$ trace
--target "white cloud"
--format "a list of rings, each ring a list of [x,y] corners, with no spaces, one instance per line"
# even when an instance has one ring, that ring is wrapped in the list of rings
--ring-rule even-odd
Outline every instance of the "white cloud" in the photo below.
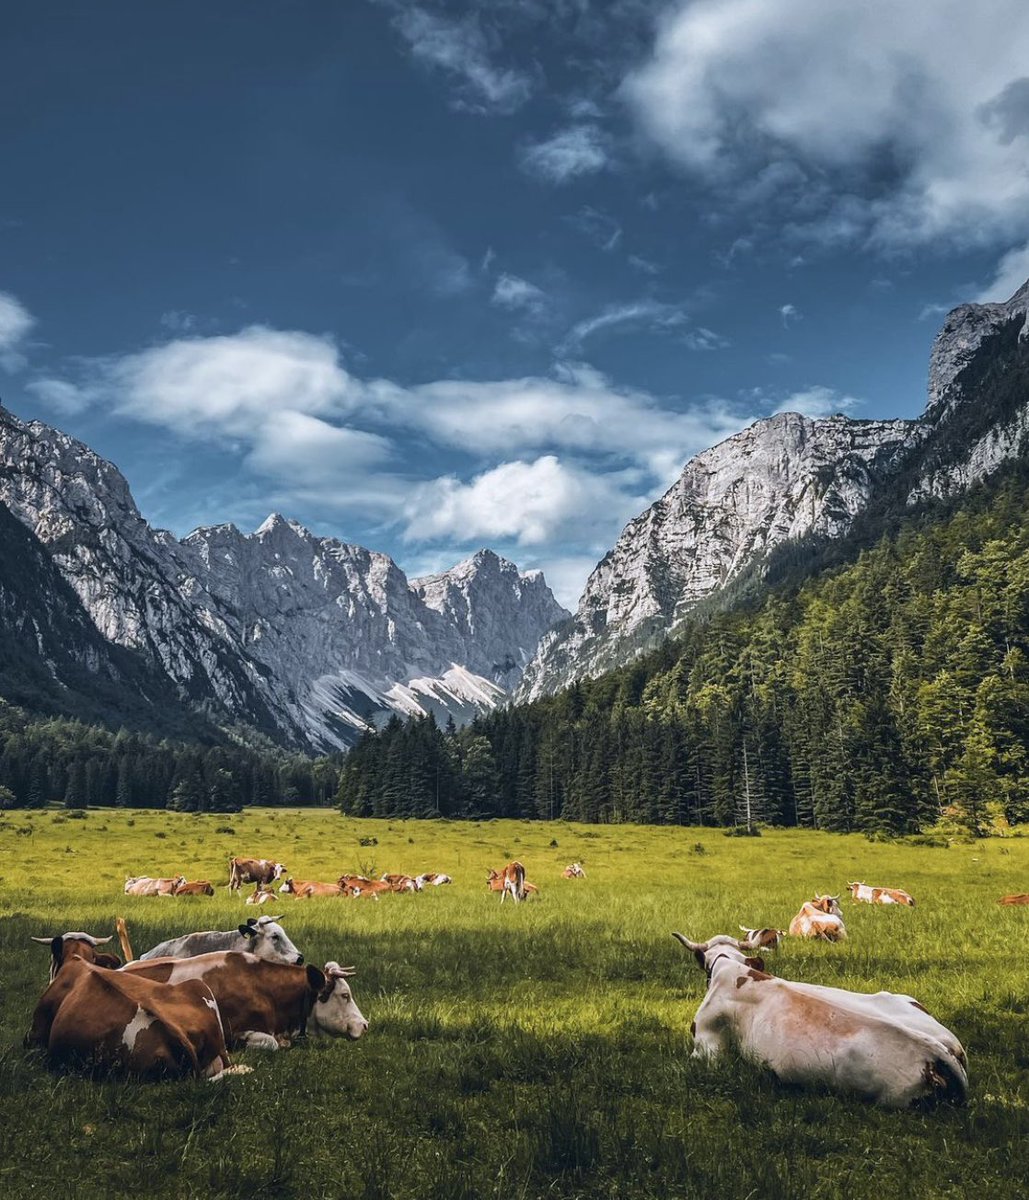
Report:
[[[571,126],[559,131],[547,140],[527,146],[522,151],[520,161],[524,170],[553,184],[563,184],[577,177],[598,172],[608,164],[607,139],[599,128],[591,123]]]
[[[9,371],[16,371],[25,365],[25,360],[20,351],[22,344],[35,323],[34,318],[16,297],[7,292],[0,292],[0,366]]]
[[[963,246],[993,244],[1026,235],[1029,225],[1029,29],[1024,0],[934,0],[899,4],[894,0],[778,0],[694,0],[676,6],[660,24],[650,59],[624,82],[623,91],[646,133],[675,161],[729,197],[750,186],[749,204],[765,213],[774,202],[802,231],[829,240],[860,240],[885,249],[949,242]]]
[[[514,311],[522,311],[532,315],[540,315],[547,306],[546,293],[535,285],[519,277],[504,273],[497,278],[491,302],[495,306]]]
[[[65,415],[71,415],[82,411],[89,407],[93,398],[88,389],[64,380],[48,377],[40,377],[25,384],[25,390],[36,397],[53,410]]]
[[[585,341],[598,333],[618,331],[643,331],[654,334],[674,334],[691,350],[710,350],[723,348],[729,344],[727,339],[705,327],[686,329],[690,322],[688,306],[683,304],[672,304],[650,299],[643,299],[631,302],[609,305],[598,313],[580,321],[568,332],[560,348],[563,353],[577,352]]]
[[[980,291],[976,298],[977,302],[1003,302],[1011,298],[1029,279],[1029,243],[1008,251],[1000,260],[990,283]]]
[[[406,6],[395,16],[393,24],[408,44],[413,57],[448,74],[456,81],[455,106],[471,112],[510,114],[523,105],[532,93],[532,79],[522,72],[497,66],[491,59],[489,40],[473,14],[462,20],[449,20],[417,6]]]
[[[789,328],[792,323],[802,320],[802,315],[799,309],[791,303],[780,305],[779,312],[780,318],[784,328]]]
[[[847,414],[852,412],[864,402],[857,398],[822,385],[817,385],[794,393],[781,402],[772,410],[776,413],[794,412],[813,418],[822,418],[840,413]]]
[[[448,537],[464,542],[482,539],[514,539],[521,545],[537,545],[571,536],[579,537],[599,525],[606,530],[611,524],[611,513],[624,513],[627,499],[615,476],[595,473],[562,463],[556,456],[546,455],[532,462],[518,461],[503,463],[478,475],[467,484],[450,475],[417,487],[407,504],[405,536],[408,540],[435,540]],[[641,496],[629,502],[638,507],[644,502]]]

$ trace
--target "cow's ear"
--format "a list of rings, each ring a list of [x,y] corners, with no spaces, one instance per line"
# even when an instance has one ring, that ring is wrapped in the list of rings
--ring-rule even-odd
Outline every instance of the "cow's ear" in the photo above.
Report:
[[[95,956],[95,964],[100,967],[115,970],[119,969],[122,965],[121,959],[117,955],[106,953],[100,953]]]
[[[55,971],[61,966],[63,959],[64,940],[62,935],[54,937],[51,941],[52,964]]]
[[[252,938],[256,936],[256,931],[251,920],[244,924],[240,925],[238,928],[238,932],[243,936],[247,938]]]
[[[246,924],[252,927],[257,924],[257,919],[252,917],[248,918]]]
[[[325,987],[326,981],[324,973],[318,968],[312,964],[307,964],[306,969],[307,977],[310,990],[314,992],[319,992]]]
[[[706,969],[705,952],[699,948],[694,951],[695,958],[698,964],[702,969]]]
[[[765,971],[765,962],[760,956],[746,957],[746,965],[755,970],[763,972]]]

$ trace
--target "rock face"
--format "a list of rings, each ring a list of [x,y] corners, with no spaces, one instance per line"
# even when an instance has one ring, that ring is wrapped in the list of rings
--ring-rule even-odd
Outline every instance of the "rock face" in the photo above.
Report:
[[[929,376],[929,401],[923,417],[913,421],[858,421],[840,415],[816,421],[790,412],[763,420],[691,460],[669,492],[625,527],[617,543],[592,572],[573,618],[546,636],[524,674],[516,698],[527,701],[624,662],[671,630],[702,600],[717,593],[745,571],[759,569],[770,551],[803,537],[840,538],[849,532],[856,517],[874,504],[895,508],[962,490],[1025,451],[1029,409],[1029,283],[1006,304],[964,305],[950,314],[933,347]]]
[[[276,514],[249,536],[229,524],[197,530],[181,541],[149,526],[138,512],[122,474],[81,443],[38,422],[24,423],[0,409],[0,501],[44,549],[104,642],[130,652],[172,684],[182,703],[207,710],[214,718],[254,726],[290,745],[321,750],[349,745],[368,723],[391,711],[452,713],[461,720],[503,700],[545,631],[565,614],[538,573],[520,574],[516,567],[486,550],[447,572],[412,583],[389,557],[313,534]]]

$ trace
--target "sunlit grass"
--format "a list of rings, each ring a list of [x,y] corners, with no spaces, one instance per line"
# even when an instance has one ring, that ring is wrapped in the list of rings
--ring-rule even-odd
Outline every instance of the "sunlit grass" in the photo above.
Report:
[[[330,812],[257,810],[229,817],[93,811],[82,821],[51,812],[7,814],[0,824],[0,988],[0,1183],[9,1196],[39,1194],[39,1180],[60,1178],[63,1196],[136,1195],[143,1178],[149,1196],[459,1197],[490,1196],[907,1197],[1029,1194],[1024,1145],[1029,1133],[1029,909],[998,909],[997,896],[1029,889],[1029,838],[939,848],[871,844],[860,838],[775,830],[758,839],[727,839],[719,831],[489,822],[478,824],[354,821]],[[224,888],[232,852],[280,856],[298,877],[332,880],[345,870],[447,871],[452,886],[372,902],[281,898],[286,928],[309,959],[357,965],[353,989],[372,1029],[356,1045],[311,1041],[285,1054],[245,1056],[256,1071],[218,1087],[189,1083],[153,1086],[54,1077],[19,1045],[46,976],[46,951],[28,938],[73,929],[111,933],[115,915],[125,915],[137,952],[186,929],[230,927],[254,912]],[[784,925],[813,891],[841,891],[849,879],[906,887],[919,902],[913,911],[843,905],[851,939],[841,947],[789,941],[768,963],[780,975],[870,991],[882,988],[913,993],[964,1041],[971,1059],[972,1094],[968,1108],[927,1114],[882,1112],[859,1102],[790,1090],[742,1062],[702,1065],[689,1059],[689,1026],[703,993],[704,977],[668,934],[676,928],[698,938],[744,925]],[[216,883],[216,898],[146,899],[121,895],[125,874],[179,872]],[[516,907],[485,891],[486,868],[521,858],[543,899]],[[577,859],[587,867],[586,881],[560,879],[561,867]]]

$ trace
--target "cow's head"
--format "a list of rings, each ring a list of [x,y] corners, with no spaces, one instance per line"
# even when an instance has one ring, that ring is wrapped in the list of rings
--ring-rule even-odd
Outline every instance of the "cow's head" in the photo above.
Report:
[[[272,880],[276,881],[282,877],[286,872],[288,868],[283,864],[277,862],[273,864],[273,869]]]
[[[181,876],[176,877],[173,884],[173,890],[176,890],[186,884],[187,880],[184,875],[179,875]]]
[[[327,962],[323,973],[312,966],[307,967],[309,983],[317,993],[309,1020],[314,1032],[357,1040],[368,1030],[368,1023],[360,1011],[353,997],[348,979],[357,972],[351,967],[341,967],[337,962]]]
[[[839,905],[839,896],[833,896],[827,895],[823,896],[816,893],[815,899],[811,902],[816,909],[828,915],[842,916],[842,911]]]
[[[83,932],[71,932],[51,937],[31,937],[34,942],[50,945],[51,959],[49,978],[52,982],[63,963],[73,958],[79,958],[105,968],[118,969],[122,964],[120,959],[115,955],[97,951],[95,947],[104,945],[112,940],[110,936],[98,938]]]
[[[853,895],[859,888],[863,886],[860,882],[849,882],[846,886],[848,891]]]
[[[761,958],[749,955],[747,951],[750,947],[729,935],[717,935],[702,943],[693,942],[677,931],[671,935],[695,956],[698,964],[710,978],[713,965],[720,958],[727,958],[734,962],[764,971],[764,963]]]
[[[290,877],[285,880],[278,890],[280,894],[296,895],[296,891],[294,886],[293,879]]]
[[[238,931],[247,941],[247,950],[256,956],[268,961],[299,965],[303,964],[303,957],[278,923],[279,917],[263,916],[259,918],[251,918],[238,927]]]

